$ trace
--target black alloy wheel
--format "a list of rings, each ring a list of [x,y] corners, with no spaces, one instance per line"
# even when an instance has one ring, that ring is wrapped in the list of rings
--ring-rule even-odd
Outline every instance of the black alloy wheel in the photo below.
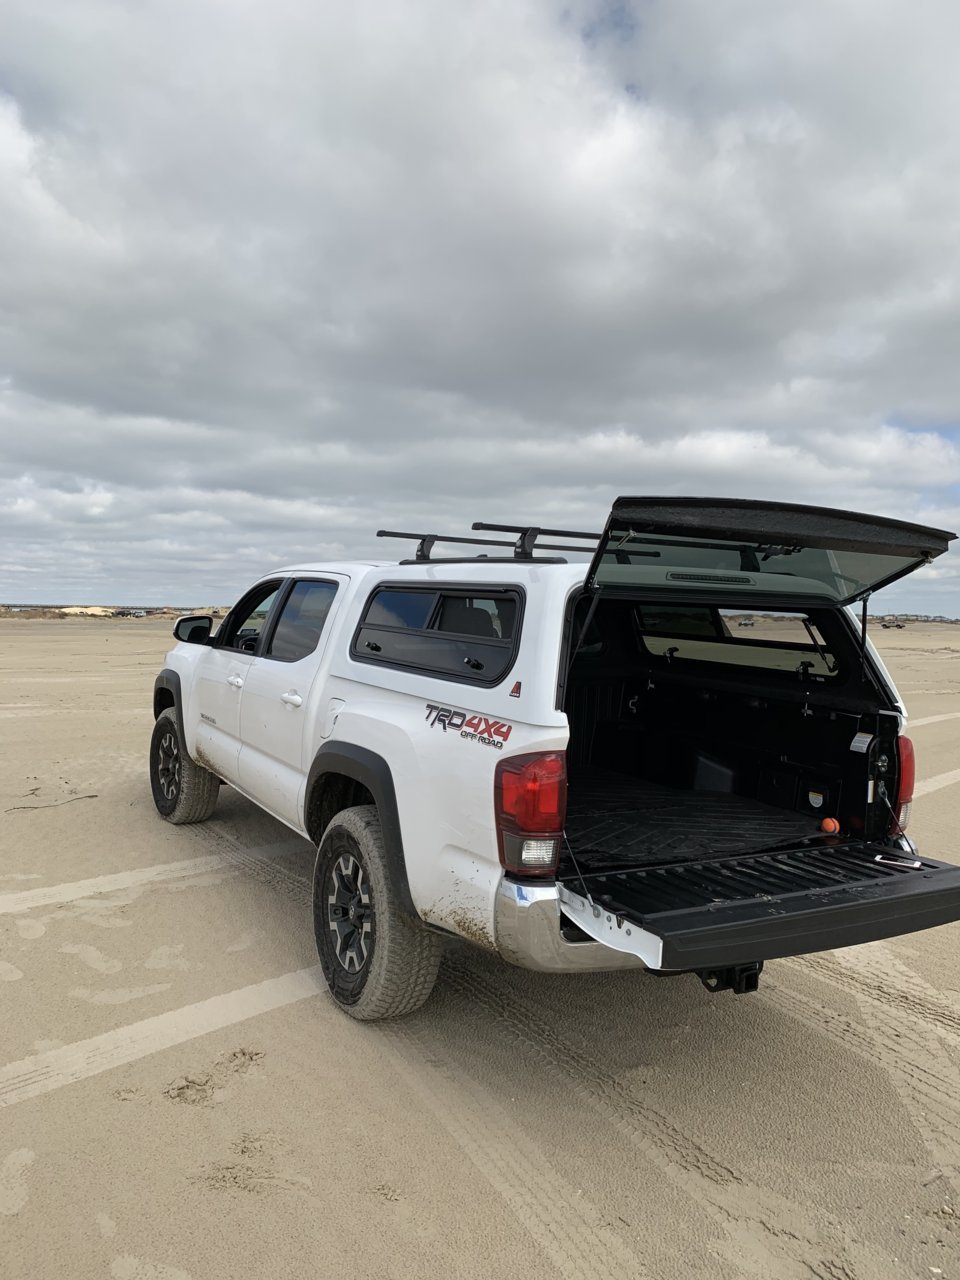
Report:
[[[341,967],[349,974],[360,974],[370,959],[374,938],[375,913],[370,891],[369,880],[362,862],[353,853],[344,853],[330,865],[325,890],[327,927],[334,956]]]
[[[166,707],[159,715],[155,723],[149,750],[149,773],[152,795],[156,809],[163,819],[177,825],[203,821],[211,816],[216,805],[219,788],[219,777],[194,761],[184,749],[175,710]]]
[[[175,806],[180,794],[181,782],[181,756],[179,743],[175,729],[171,725],[161,737],[157,747],[157,782],[164,799],[171,807]]]
[[[401,879],[403,861],[386,845],[376,805],[361,805],[341,810],[331,819],[319,843],[313,883],[313,923],[321,970],[333,999],[345,1013],[363,1022],[402,1016],[420,1007],[431,993],[437,974],[442,948],[442,938],[427,929],[412,907],[404,904],[405,879]]]

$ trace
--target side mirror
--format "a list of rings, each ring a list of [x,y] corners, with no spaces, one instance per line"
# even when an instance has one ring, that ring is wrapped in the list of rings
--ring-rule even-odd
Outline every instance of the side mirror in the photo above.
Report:
[[[206,615],[190,615],[179,618],[176,622],[173,631],[174,636],[178,641],[195,644],[206,644],[210,636],[213,622],[212,616]]]

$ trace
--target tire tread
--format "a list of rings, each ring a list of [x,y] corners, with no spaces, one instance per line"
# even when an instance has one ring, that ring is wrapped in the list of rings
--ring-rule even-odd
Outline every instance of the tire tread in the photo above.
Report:
[[[214,813],[219,793],[219,779],[211,772],[191,759],[187,754],[180,736],[174,708],[166,708],[157,719],[157,727],[163,722],[169,722],[177,735],[180,749],[181,765],[181,786],[176,805],[171,813],[162,815],[170,824],[183,825],[198,823],[206,820]]]
[[[442,940],[400,909],[398,894],[392,890],[392,875],[377,808],[373,804],[343,810],[331,820],[320,843],[316,875],[320,875],[324,844],[335,828],[340,828],[353,838],[362,854],[373,884],[377,934],[371,967],[359,997],[352,1004],[337,1000],[340,1007],[354,1018],[364,1021],[403,1017],[421,1007],[429,996],[435,984],[442,951]]]

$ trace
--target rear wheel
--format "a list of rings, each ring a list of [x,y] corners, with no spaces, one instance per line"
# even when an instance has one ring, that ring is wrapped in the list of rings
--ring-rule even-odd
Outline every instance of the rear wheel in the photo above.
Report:
[[[215,775],[193,761],[184,751],[174,709],[168,707],[159,715],[154,728],[150,750],[150,779],[154,802],[158,812],[166,820],[175,824],[185,824],[203,821],[210,817],[215,808],[219,787],[219,780]]]
[[[361,1021],[402,1016],[423,1005],[434,985],[441,953],[441,940],[400,910],[393,870],[387,857],[376,806],[357,806],[338,813],[327,827],[319,846],[313,888],[314,929],[321,966],[331,994],[343,1010]]]

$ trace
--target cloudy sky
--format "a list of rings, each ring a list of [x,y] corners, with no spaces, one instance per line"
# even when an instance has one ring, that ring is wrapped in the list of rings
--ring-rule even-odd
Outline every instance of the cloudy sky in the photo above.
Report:
[[[598,527],[616,493],[702,493],[821,502],[960,529],[960,7],[952,0],[808,0],[792,7],[763,0],[475,0],[362,0],[314,5],[298,0],[0,0],[0,601],[228,603],[258,574],[283,562],[388,553],[372,536],[378,526],[466,531],[474,518]],[[960,615],[960,553],[885,594],[886,606]]]

